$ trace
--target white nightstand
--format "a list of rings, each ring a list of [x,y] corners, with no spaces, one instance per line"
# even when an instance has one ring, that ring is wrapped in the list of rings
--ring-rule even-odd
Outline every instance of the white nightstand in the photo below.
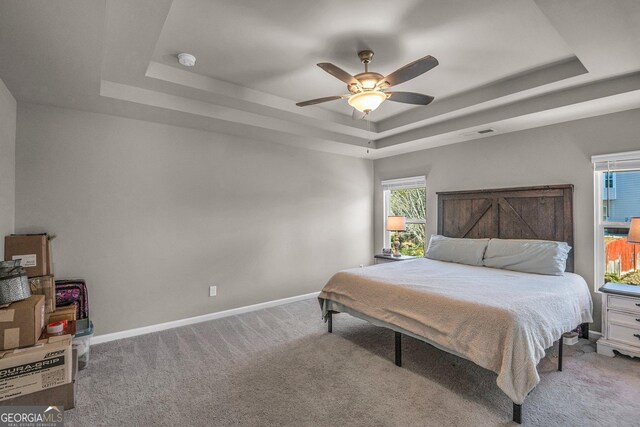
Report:
[[[608,283],[600,288],[602,294],[602,330],[603,336],[597,341],[597,353],[612,357],[615,356],[614,350],[626,355],[634,357],[640,357],[640,286],[627,285],[615,283]]]

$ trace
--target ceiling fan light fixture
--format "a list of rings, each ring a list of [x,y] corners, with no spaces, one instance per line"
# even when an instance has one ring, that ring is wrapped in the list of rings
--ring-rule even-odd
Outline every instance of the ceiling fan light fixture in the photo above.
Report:
[[[385,93],[378,91],[364,91],[366,92],[357,93],[352,95],[348,98],[348,102],[352,107],[361,112],[366,113],[373,111],[378,108],[381,104],[387,97]]]

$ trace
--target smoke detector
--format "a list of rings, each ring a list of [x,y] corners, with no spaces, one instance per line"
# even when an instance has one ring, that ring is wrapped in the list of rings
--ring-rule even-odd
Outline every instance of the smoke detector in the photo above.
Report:
[[[193,55],[186,53],[181,53],[179,54],[178,55],[178,60],[180,64],[186,67],[192,67],[194,66],[196,61],[196,57]]]

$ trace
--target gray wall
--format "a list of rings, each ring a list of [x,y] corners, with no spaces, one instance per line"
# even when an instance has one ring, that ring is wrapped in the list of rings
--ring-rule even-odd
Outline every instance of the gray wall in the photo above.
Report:
[[[16,232],[47,231],[58,235],[53,242],[54,271],[58,277],[77,276],[88,280],[91,310],[98,335],[318,291],[335,271],[369,262],[372,254],[373,162],[270,143],[262,143],[214,133],[73,110],[25,104],[19,104],[17,125]],[[218,285],[218,297],[208,297],[208,286]]]
[[[419,175],[427,175],[427,236],[436,232],[437,191],[525,186],[569,183],[575,185],[574,202],[574,220],[576,272],[584,277],[593,291],[594,275],[594,198],[592,165],[589,158],[593,155],[640,149],[640,109],[625,112],[477,140],[374,161],[375,213],[374,217],[375,251],[383,246],[383,224],[381,180]],[[600,330],[600,296],[594,293],[595,330]]]
[[[16,131],[16,101],[5,85],[0,79],[0,237],[3,237],[14,232],[15,190],[15,153]],[[4,242],[0,242],[0,259],[4,259]]]

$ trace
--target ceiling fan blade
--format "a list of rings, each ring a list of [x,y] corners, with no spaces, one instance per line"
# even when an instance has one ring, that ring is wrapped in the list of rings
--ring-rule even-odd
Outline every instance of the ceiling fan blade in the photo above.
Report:
[[[383,78],[378,84],[379,87],[383,84],[388,87],[400,84],[416,77],[430,70],[439,64],[436,58],[432,57],[430,54],[424,57],[402,67]]]
[[[410,92],[385,92],[389,95],[388,100],[398,102],[410,104],[421,105],[427,105],[431,103],[434,99],[434,97],[422,94]]]
[[[342,99],[346,96],[344,95],[338,95],[334,96],[319,98],[305,101],[296,103],[297,106],[302,107],[326,102],[335,100]]]
[[[352,119],[355,120],[361,120],[365,118],[367,114],[368,113],[361,112],[358,110],[354,108],[353,107],[352,115]]]
[[[338,67],[330,63],[318,63],[317,65],[325,71],[330,74],[342,81],[348,84],[361,85],[361,84],[355,77]]]

